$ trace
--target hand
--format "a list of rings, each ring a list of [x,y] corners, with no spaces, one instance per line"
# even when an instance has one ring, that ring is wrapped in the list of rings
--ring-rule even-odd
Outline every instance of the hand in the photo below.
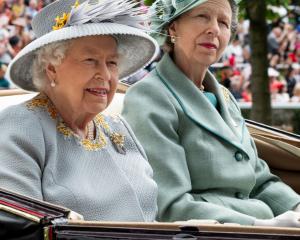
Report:
[[[68,216],[68,220],[79,221],[84,220],[83,216],[76,212],[72,211],[71,211]]]
[[[280,227],[300,227],[300,212],[290,211],[288,211],[271,219],[256,219],[254,223],[255,226],[261,226]]]

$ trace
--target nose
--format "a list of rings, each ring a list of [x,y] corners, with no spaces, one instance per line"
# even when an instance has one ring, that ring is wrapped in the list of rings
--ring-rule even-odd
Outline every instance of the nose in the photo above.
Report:
[[[103,81],[110,81],[111,77],[112,77],[111,74],[110,70],[106,63],[105,62],[103,63],[99,63],[97,67],[97,71],[94,77],[96,80]]]
[[[208,24],[208,26],[206,32],[208,34],[213,36],[214,37],[218,36],[220,33],[220,27],[218,22],[217,19],[212,19]]]

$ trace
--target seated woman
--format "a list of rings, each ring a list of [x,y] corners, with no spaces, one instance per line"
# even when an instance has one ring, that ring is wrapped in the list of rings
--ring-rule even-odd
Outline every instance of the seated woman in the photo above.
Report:
[[[0,116],[1,135],[0,142],[0,187],[42,200],[67,207],[82,215],[87,220],[132,221],[154,221],[157,209],[156,201],[157,187],[152,178],[152,170],[141,147],[128,125],[122,118],[105,116],[100,113],[111,103],[117,88],[118,79],[131,75],[151,61],[157,50],[157,45],[154,40],[141,30],[139,22],[143,17],[133,2],[121,0],[84,1],[80,4],[72,0],[58,0],[46,7],[33,19],[33,27],[38,38],[27,46],[18,54],[9,67],[9,72],[12,82],[26,90],[40,92],[36,97],[25,103],[5,109]]]
[[[166,41],[170,51],[166,53],[153,71],[144,79],[129,89],[125,97],[123,113],[143,146],[154,171],[154,178],[158,185],[158,221],[171,221],[195,219],[214,219],[220,222],[231,222],[248,225],[285,226],[300,227],[299,210],[300,196],[271,173],[266,163],[258,157],[256,147],[247,129],[239,108],[235,100],[228,90],[220,85],[208,69],[211,64],[217,62],[226,47],[235,34],[237,25],[237,0],[199,0],[169,1],[157,0],[153,7],[158,16],[152,20],[154,32],[161,32],[160,38],[169,35]]]

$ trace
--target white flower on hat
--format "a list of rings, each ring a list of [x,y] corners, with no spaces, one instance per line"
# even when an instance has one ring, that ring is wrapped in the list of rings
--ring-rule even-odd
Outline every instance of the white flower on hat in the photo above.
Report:
[[[90,0],[78,5],[73,6],[70,15],[66,24],[66,26],[78,25],[90,22],[98,23],[103,22],[109,22],[122,24],[134,27],[136,28],[145,29],[145,25],[140,24],[148,19],[148,18],[145,14],[141,15],[141,8],[136,6],[138,3],[128,0],[113,0],[115,1],[107,0]]]

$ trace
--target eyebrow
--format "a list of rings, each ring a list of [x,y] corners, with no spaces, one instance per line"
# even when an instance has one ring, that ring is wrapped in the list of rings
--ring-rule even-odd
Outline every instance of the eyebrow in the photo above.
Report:
[[[200,9],[199,10],[198,14],[200,11],[207,13],[210,13],[212,10],[215,11],[217,10],[213,9],[209,8],[211,7],[204,6]],[[225,18],[229,20],[229,21],[231,20],[231,16],[230,14],[226,14],[226,12],[218,12],[218,15],[222,17],[223,18]],[[197,12],[194,13],[197,14]]]

